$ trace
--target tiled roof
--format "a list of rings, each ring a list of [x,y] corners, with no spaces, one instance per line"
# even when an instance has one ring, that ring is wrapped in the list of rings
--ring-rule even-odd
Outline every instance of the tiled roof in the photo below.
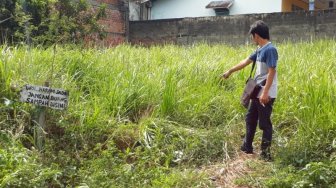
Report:
[[[222,1],[212,1],[205,7],[207,8],[211,8],[215,9],[220,8],[230,8],[232,5],[234,1],[235,0],[224,0]]]

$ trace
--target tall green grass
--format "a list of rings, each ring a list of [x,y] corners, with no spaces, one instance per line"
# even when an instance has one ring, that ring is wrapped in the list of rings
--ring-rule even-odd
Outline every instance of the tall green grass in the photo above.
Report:
[[[250,68],[235,74],[228,80],[219,79],[223,72],[250,54],[256,48],[252,46],[231,47],[223,45],[198,44],[193,46],[177,46],[173,45],[146,47],[123,45],[108,49],[81,49],[68,46],[57,46],[56,53],[53,48],[44,49],[39,47],[33,48],[1,46],[0,78],[1,82],[0,99],[1,135],[17,135],[15,147],[22,148],[22,145],[34,152],[30,155],[24,154],[36,164],[50,170],[50,174],[43,179],[53,185],[68,185],[72,186],[87,185],[91,187],[110,186],[127,187],[150,186],[158,187],[165,186],[191,187],[211,185],[205,174],[199,173],[196,169],[200,166],[224,161],[233,154],[240,144],[240,138],[244,132],[244,117],[245,109],[239,105],[239,97]],[[273,149],[280,171],[283,165],[291,165],[296,169],[304,168],[308,164],[319,161],[331,161],[336,149],[332,144],[336,139],[335,76],[335,66],[336,48],[335,41],[324,40],[312,42],[277,44],[280,59],[278,64],[279,92],[273,115],[273,122],[275,129]],[[67,89],[70,93],[69,109],[62,111],[47,110],[47,133],[46,150],[40,153],[30,148],[34,147],[31,121],[35,107],[18,101],[18,87],[27,84],[42,85],[47,80],[51,82],[51,87]],[[7,167],[1,166],[0,183],[4,181],[4,177],[12,177],[3,185],[18,186],[20,176],[15,176],[8,171]],[[21,176],[41,177],[39,175],[24,171]],[[12,164],[13,171],[20,171],[21,167]],[[1,142],[8,144],[10,141],[1,138]],[[5,151],[5,155],[13,155],[9,151]],[[40,186],[33,184],[25,183],[29,186]],[[256,138],[256,146],[260,141]]]

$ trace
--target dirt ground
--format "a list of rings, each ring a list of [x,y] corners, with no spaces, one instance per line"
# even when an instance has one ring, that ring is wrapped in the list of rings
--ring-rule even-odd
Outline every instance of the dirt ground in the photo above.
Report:
[[[216,188],[249,188],[253,186],[243,185],[236,185],[235,181],[248,175],[249,174],[254,172],[255,170],[248,166],[252,163],[263,165],[265,162],[258,159],[259,155],[255,153],[253,154],[246,154],[242,152],[237,152],[235,156],[234,157],[229,159],[224,163],[211,166],[205,167],[204,171],[208,174],[210,175],[210,179],[215,183]]]

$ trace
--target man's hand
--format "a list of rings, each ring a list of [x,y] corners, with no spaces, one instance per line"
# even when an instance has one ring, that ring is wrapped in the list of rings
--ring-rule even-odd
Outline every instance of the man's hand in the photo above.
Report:
[[[231,71],[229,70],[227,71],[221,76],[225,79],[229,78],[230,74],[231,76]]]
[[[224,73],[221,77],[225,79],[229,78],[230,75],[235,72],[240,70],[245,67],[251,63],[253,63],[251,62],[253,61],[248,58],[245,59],[241,61],[241,62],[230,69]]]
[[[259,101],[263,106],[267,104],[270,100],[270,98],[268,94],[269,93],[263,92],[262,91],[261,97],[260,95]]]

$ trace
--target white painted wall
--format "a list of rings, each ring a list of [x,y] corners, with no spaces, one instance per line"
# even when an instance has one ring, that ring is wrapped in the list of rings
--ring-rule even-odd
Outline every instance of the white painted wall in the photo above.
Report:
[[[212,0],[156,0],[153,2],[152,13],[152,19],[162,19],[175,18],[192,17],[196,17],[215,16],[216,15],[214,10],[205,8],[205,6],[209,4]],[[235,0],[233,4],[230,9],[230,15],[242,14],[261,13],[281,12],[282,0]]]
[[[204,7],[212,1],[206,0],[155,0],[153,3],[151,19],[163,19],[172,18],[193,17],[214,16],[215,16],[215,13],[213,9],[207,9]]]
[[[233,5],[230,9],[230,15],[244,14],[259,13],[264,13],[281,12],[282,6],[282,0],[235,0],[234,4]]]

